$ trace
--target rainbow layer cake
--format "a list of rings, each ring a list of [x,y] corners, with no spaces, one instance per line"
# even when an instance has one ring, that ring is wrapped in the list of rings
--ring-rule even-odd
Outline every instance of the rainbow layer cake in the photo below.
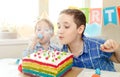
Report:
[[[42,50],[38,51],[29,55],[29,56],[24,57],[22,60],[22,69],[23,73],[31,74],[36,76],[51,77],[60,77],[72,68],[73,56],[71,53],[62,52],[58,51],[49,51]]]

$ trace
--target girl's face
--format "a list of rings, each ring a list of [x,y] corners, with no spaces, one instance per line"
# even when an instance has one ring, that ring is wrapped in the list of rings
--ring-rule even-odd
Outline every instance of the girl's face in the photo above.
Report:
[[[51,31],[49,27],[49,24],[44,21],[40,21],[36,26],[36,31],[35,32],[37,37],[39,33],[40,34],[43,36],[41,39],[39,39],[40,44],[41,43],[46,43],[50,41],[51,35]]]
[[[58,36],[61,43],[62,44],[69,44],[75,41],[76,41],[77,37],[78,39],[80,35],[79,34],[78,29],[77,31],[77,26],[73,20],[73,16],[65,14],[60,14],[59,18],[58,19],[58,24],[57,22],[58,26]]]

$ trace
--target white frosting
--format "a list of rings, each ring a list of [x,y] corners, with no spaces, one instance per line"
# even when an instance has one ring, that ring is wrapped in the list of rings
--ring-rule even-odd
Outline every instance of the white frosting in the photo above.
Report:
[[[43,50],[39,51],[28,56],[23,59],[30,59],[35,60],[41,62],[50,64],[55,65],[57,66],[60,62],[64,60],[68,57],[72,55],[71,53],[62,52],[58,51],[48,51]]]

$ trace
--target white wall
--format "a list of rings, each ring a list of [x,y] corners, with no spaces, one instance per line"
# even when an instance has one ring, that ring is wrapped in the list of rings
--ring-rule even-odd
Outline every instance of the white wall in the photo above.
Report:
[[[12,39],[7,40],[3,39],[5,40],[0,40],[0,58],[21,58],[22,56],[22,54],[24,50],[27,46],[28,44],[28,40]]]
[[[106,26],[103,25],[102,28],[102,36],[108,39],[110,39],[110,38],[115,40],[119,42],[120,42],[120,26],[119,21],[117,25],[113,24],[111,24],[111,23]],[[120,6],[120,0],[103,0],[103,8],[108,7],[116,6],[116,7]]]

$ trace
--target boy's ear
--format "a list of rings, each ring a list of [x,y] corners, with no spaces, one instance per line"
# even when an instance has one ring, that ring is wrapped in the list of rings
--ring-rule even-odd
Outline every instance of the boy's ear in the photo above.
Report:
[[[79,34],[82,34],[84,30],[85,26],[83,25],[82,25],[77,29]]]

